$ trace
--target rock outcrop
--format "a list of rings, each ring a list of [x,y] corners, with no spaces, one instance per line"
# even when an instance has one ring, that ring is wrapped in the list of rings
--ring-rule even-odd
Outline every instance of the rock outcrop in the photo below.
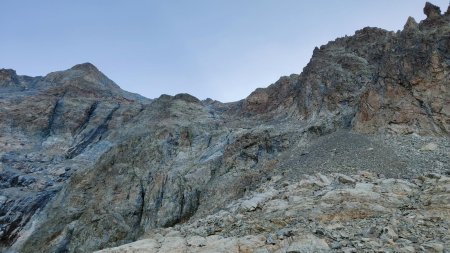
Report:
[[[40,79],[38,78],[40,77],[34,78],[26,76],[18,76],[15,70],[9,69],[0,69],[0,87],[4,90],[10,89],[11,90],[23,90],[29,88],[29,86],[33,85],[33,83]]]
[[[408,180],[382,178],[365,170],[353,175],[345,175],[337,173],[308,175],[295,182],[274,177],[254,191],[249,192],[242,198],[232,202],[220,211],[187,223],[168,228],[148,230],[144,239],[118,247],[99,251],[97,253],[139,252],[297,252],[442,252],[450,247],[450,237],[448,230],[450,223],[450,191],[450,178],[443,175],[431,174]]]
[[[418,24],[410,17],[403,30],[396,33],[377,28],[368,27],[356,32],[354,36],[341,38],[315,49],[311,60],[300,75],[282,79],[265,89],[259,89],[252,93],[243,103],[244,112],[257,115],[263,112],[270,112],[272,117],[291,117],[294,111],[301,119],[315,121],[318,127],[332,129],[339,127],[353,128],[359,131],[368,133],[383,132],[406,134],[410,133],[448,135],[449,131],[449,88],[450,72],[449,67],[450,19],[449,15],[442,15],[439,8],[427,2],[424,11],[428,18]]]
[[[378,248],[395,251],[437,250],[448,247],[448,178],[450,159],[449,131],[450,127],[450,16],[429,3],[424,10],[428,18],[418,23],[409,18],[403,30],[395,33],[376,28],[365,28],[348,37],[340,38],[314,50],[313,57],[301,74],[282,78],[267,88],[257,89],[244,100],[226,104],[210,100],[201,101],[188,94],[164,95],[152,100],[124,91],[89,62],[70,69],[51,73],[43,77],[19,76],[12,70],[0,69],[0,250],[6,252],[90,252],[147,238],[131,245],[109,250],[115,252],[123,250],[157,252],[229,250],[238,248],[242,251],[283,252],[327,251],[331,250],[362,251]],[[411,226],[416,221],[424,226]],[[360,228],[373,228],[368,232]]]

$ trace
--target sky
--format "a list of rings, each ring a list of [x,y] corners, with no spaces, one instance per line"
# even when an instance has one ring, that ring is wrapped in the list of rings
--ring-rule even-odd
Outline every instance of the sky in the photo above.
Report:
[[[79,63],[91,62],[123,89],[151,98],[166,94],[189,93],[201,99],[211,98],[224,102],[236,101],[244,98],[258,87],[266,87],[283,76],[301,72],[308,62],[314,48],[342,36],[354,34],[355,30],[370,26],[396,31],[403,28],[409,15],[419,21],[424,19],[423,8],[426,1],[416,0],[211,0],[135,0],[131,1],[115,0],[82,0],[72,1],[50,0],[0,0],[2,11],[0,15],[0,68],[13,68],[21,75],[42,76],[54,71],[67,69]],[[449,4],[449,0],[430,0],[445,12]]]

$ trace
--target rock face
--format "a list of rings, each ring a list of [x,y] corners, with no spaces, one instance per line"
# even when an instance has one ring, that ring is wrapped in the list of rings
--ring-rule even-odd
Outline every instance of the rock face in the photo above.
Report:
[[[117,128],[117,124],[139,112],[142,105],[133,103],[130,98],[142,99],[140,97],[123,91],[90,64],[83,64],[66,71],[52,73],[45,77],[30,78],[16,75],[14,71],[2,71],[0,83],[8,85],[2,85],[0,117],[1,118],[0,173],[1,196],[4,201],[0,207],[0,236],[2,245],[7,245],[15,241],[23,226],[29,222],[34,213],[44,206],[59,190],[64,183],[76,170],[96,161],[101,153],[106,151],[111,144],[100,140],[110,128]],[[89,152],[91,143],[96,143],[96,149]],[[115,112],[120,113],[122,117],[113,117]],[[84,70],[81,66],[90,67]],[[82,153],[86,156],[77,156]]]
[[[252,93],[244,102],[244,111],[255,114],[270,112],[272,117],[293,112],[305,120],[316,120],[319,128],[352,127],[360,132],[372,133],[377,132],[434,134],[447,135],[449,131],[449,73],[449,48],[450,16],[441,14],[439,8],[428,3],[424,10],[427,19],[418,24],[412,18],[408,19],[404,30],[396,33],[377,28],[365,28],[356,32],[354,36],[340,38],[314,50],[312,59],[299,76],[286,77],[265,89],[259,89]]]
[[[171,228],[149,230],[142,240],[114,248],[97,251],[101,253],[130,252],[317,252],[440,252],[450,247],[450,237],[448,230],[450,223],[450,191],[450,177],[436,174],[423,176],[408,180],[384,178],[366,171],[362,171],[354,175],[345,175],[336,173],[308,175],[297,181],[283,180],[278,176],[264,183],[256,191],[247,192],[243,198],[234,201],[218,212]],[[248,202],[257,202],[256,208],[248,208]],[[348,179],[344,183],[340,180],[344,177]]]
[[[350,37],[340,38],[314,50],[313,57],[301,74],[285,77],[266,88],[257,90],[244,100],[226,104],[210,100],[201,101],[189,94],[163,95],[153,100],[125,92],[90,63],[77,65],[70,69],[51,73],[44,77],[19,76],[12,70],[0,69],[0,251],[5,252],[89,252],[145,239],[132,244],[109,250],[113,252],[212,252],[254,252],[363,251],[381,248],[392,251],[437,250],[448,247],[448,220],[449,214],[447,177],[450,161],[450,93],[450,18],[428,3],[424,10],[428,17],[419,23],[410,18],[402,31],[395,33],[376,28],[364,28]],[[413,226],[414,222],[421,222],[422,226]]]

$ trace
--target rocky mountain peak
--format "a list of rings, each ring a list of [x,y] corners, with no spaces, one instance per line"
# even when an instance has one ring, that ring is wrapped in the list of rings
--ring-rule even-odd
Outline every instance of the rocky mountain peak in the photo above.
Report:
[[[11,69],[0,69],[0,87],[6,87],[14,85],[18,83],[18,78],[15,70]]]
[[[427,17],[427,19],[432,19],[437,18],[441,16],[441,11],[439,7],[429,2],[426,2],[424,9],[423,8],[424,13]]]
[[[199,103],[200,101],[199,99],[194,96],[191,95],[186,93],[180,93],[176,95],[175,94],[174,99],[179,99],[189,103]]]
[[[0,69],[0,78],[7,78],[9,76],[14,76],[16,75],[16,71],[12,69],[7,69],[4,68]]]
[[[100,72],[97,67],[92,64],[92,63],[87,62],[85,63],[78,64],[69,69],[72,70],[79,70],[87,72]]]
[[[81,63],[83,64],[78,64],[67,70],[53,72],[44,77],[44,81],[53,85],[62,89],[67,90],[81,94],[88,95],[92,93],[97,93],[105,95],[107,94],[111,95],[114,94],[119,95],[123,92],[118,85],[111,80],[94,66],[93,64],[89,63]]]
[[[406,24],[404,26],[404,30],[413,30],[418,29],[418,24],[414,18],[410,16],[411,17],[408,17]]]

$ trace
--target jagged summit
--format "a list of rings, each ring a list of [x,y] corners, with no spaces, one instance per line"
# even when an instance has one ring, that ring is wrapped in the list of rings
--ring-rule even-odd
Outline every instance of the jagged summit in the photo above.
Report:
[[[418,24],[414,18],[410,16],[411,17],[408,17],[407,21],[404,26],[404,29],[405,31],[418,29]]]
[[[441,12],[440,7],[437,6],[429,2],[426,2],[424,9],[423,8],[424,13],[427,17],[427,19],[432,19],[437,18],[441,16]]]
[[[423,10],[424,14],[427,16],[424,20],[420,22],[419,27],[426,29],[430,28],[437,27],[444,25],[448,25],[449,22],[450,24],[450,15],[449,11],[443,14],[441,12],[440,7],[434,5],[428,2],[427,2]],[[449,4],[449,8],[450,10],[450,6]]]

